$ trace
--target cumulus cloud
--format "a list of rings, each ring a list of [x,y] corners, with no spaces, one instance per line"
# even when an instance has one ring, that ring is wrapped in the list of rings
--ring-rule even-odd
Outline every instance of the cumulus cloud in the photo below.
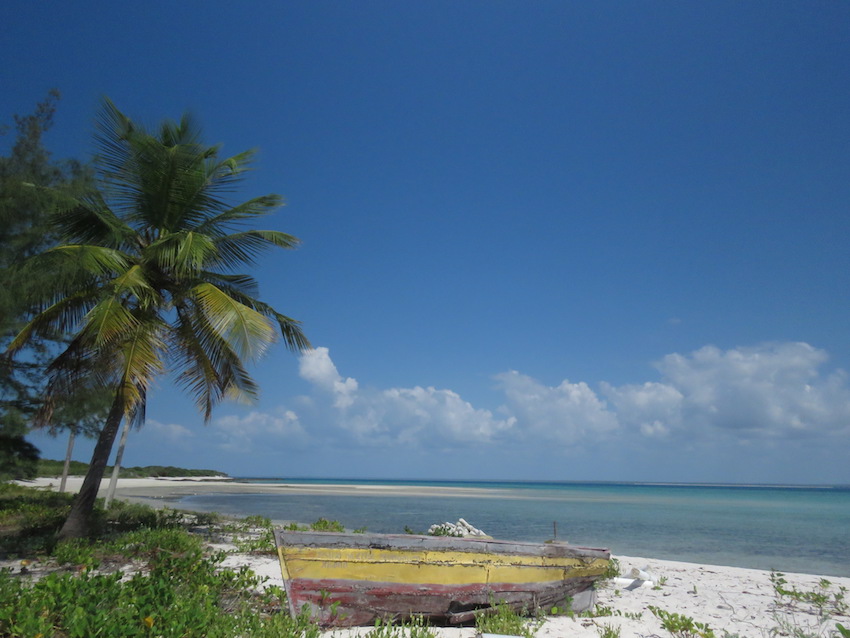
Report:
[[[376,389],[361,390],[357,381],[352,377],[342,378],[332,360],[328,348],[320,347],[303,353],[299,362],[299,374],[320,392],[330,397],[335,413],[330,417],[340,430],[347,432],[359,441],[374,444],[390,442],[412,444],[427,440],[436,442],[448,440],[486,442],[511,428],[515,422],[514,418],[498,419],[488,410],[475,408],[453,391],[428,387]],[[305,406],[315,406],[315,402],[303,401]]]
[[[194,433],[183,425],[177,424],[167,424],[151,419],[145,420],[145,429],[159,438],[163,438],[172,442],[178,442],[187,440],[194,437]]]
[[[354,403],[358,389],[358,382],[352,378],[343,379],[331,359],[327,347],[319,347],[304,352],[299,359],[299,376],[334,396],[333,403],[336,408],[347,408]]]
[[[617,386],[602,382],[596,390],[586,383],[566,380],[552,387],[516,370],[496,375],[496,388],[503,396],[494,410],[474,405],[453,390],[419,386],[380,388],[362,387],[355,378],[341,375],[325,347],[304,352],[299,359],[299,374],[312,386],[312,393],[296,399],[298,412],[282,408],[274,414],[260,413],[220,418],[213,424],[224,448],[231,450],[249,450],[253,442],[272,437],[292,443],[307,442],[368,447],[453,448],[459,445],[545,446],[576,449],[599,443],[629,447],[636,439],[673,444],[703,440],[728,441],[779,440],[850,432],[850,390],[843,370],[821,375],[828,354],[805,343],[779,343],[722,350],[711,345],[687,354],[670,353],[654,364],[657,379]]]
[[[847,386],[845,373],[839,370],[823,377],[818,370],[827,360],[827,353],[804,343],[777,343],[723,350],[709,345],[687,355],[669,354],[654,365],[662,376],[662,382],[614,387],[603,384],[603,392],[616,407],[620,422],[638,426],[645,435],[655,436],[686,430],[690,433],[718,430],[732,433],[740,438],[791,437],[846,431],[850,422],[850,391]]]
[[[221,417],[212,422],[212,427],[219,441],[219,445],[222,449],[241,452],[250,452],[255,441],[268,441],[272,439],[285,440],[291,443],[303,441],[307,436],[297,414],[291,410],[280,408],[274,413],[252,411],[245,416],[230,415]]]
[[[538,436],[567,443],[575,443],[586,437],[597,437],[610,433],[618,428],[617,417],[585,382],[573,383],[566,380],[554,387],[546,386],[531,377],[512,371],[495,376],[497,381],[507,400],[505,409],[514,416],[521,426]]]

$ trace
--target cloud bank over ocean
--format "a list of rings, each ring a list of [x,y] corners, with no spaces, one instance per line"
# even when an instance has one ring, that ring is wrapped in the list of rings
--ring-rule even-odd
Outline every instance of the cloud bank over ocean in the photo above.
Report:
[[[339,372],[327,347],[319,347],[304,353],[299,360],[299,375],[311,385],[312,394],[293,398],[275,414],[252,413],[216,419],[213,426],[228,447],[238,439],[247,450],[252,438],[271,435],[301,443],[329,438],[354,446],[430,447],[455,444],[502,445],[547,444],[566,448],[629,438],[692,442],[719,437],[744,445],[758,440],[775,441],[832,437],[850,434],[850,390],[844,370],[821,372],[828,359],[827,353],[804,343],[773,343],[723,350],[709,345],[688,354],[668,354],[654,364],[659,380],[616,386],[602,381],[596,390],[586,382],[565,380],[553,387],[515,370],[494,376],[494,385],[503,402],[491,408],[475,406],[451,389],[428,387],[369,388]]]
[[[291,476],[405,478],[656,481],[850,484],[846,460],[850,450],[850,386],[846,372],[829,364],[827,351],[797,341],[724,349],[708,345],[688,353],[671,353],[648,365],[646,381],[618,385],[567,379],[551,385],[520,371],[510,370],[492,375],[490,400],[470,401],[455,389],[426,386],[374,387],[338,369],[328,348],[318,347],[300,354],[297,369],[306,390],[297,396],[280,389],[269,409],[232,407],[204,428],[199,422],[152,418],[130,438],[128,464],[146,464],[153,457],[161,464],[181,465],[189,457],[194,465],[227,471],[235,476]],[[36,443],[57,458],[64,443],[45,436]]]

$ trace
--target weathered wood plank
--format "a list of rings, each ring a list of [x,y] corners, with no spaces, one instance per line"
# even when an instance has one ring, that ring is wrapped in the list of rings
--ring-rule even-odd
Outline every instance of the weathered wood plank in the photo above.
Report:
[[[487,539],[469,539],[404,535],[372,535],[277,531],[276,536],[282,572],[291,610],[296,612],[306,605],[321,623],[328,626],[348,626],[370,624],[377,618],[394,619],[422,616],[434,623],[467,623],[502,601],[518,611],[540,609],[547,611],[591,587],[607,567],[610,553],[604,549],[574,547],[564,543],[535,544]],[[584,596],[585,606],[591,605],[592,597]]]

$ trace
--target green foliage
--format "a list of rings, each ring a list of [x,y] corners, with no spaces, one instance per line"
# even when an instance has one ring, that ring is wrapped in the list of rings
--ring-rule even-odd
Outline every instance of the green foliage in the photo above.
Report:
[[[49,219],[60,242],[26,260],[27,272],[45,277],[46,286],[33,291],[30,316],[6,349],[13,356],[43,337],[73,325],[77,330],[50,363],[51,373],[41,395],[45,407],[34,414],[35,425],[52,425],[55,414],[50,408],[72,396],[81,382],[112,389],[114,399],[87,476],[92,480],[81,491],[60,534],[79,537],[89,531],[96,486],[101,477],[123,415],[143,416],[151,383],[168,369],[179,386],[191,394],[207,422],[215,405],[223,399],[253,400],[259,391],[246,366],[262,356],[279,336],[291,350],[299,351],[310,346],[298,323],[257,298],[257,281],[239,271],[269,248],[294,248],[299,240],[281,231],[245,229],[245,225],[275,210],[283,202],[278,195],[259,196],[235,205],[226,200],[248,171],[253,153],[244,152],[228,158],[219,157],[219,147],[203,145],[198,127],[187,115],[178,122],[167,120],[152,132],[133,122],[106,98],[98,119],[95,138],[99,151],[94,165],[96,186],[65,200]]]
[[[603,573],[600,578],[602,580],[609,580],[621,576],[621,567],[620,563],[618,559],[612,557],[608,560],[608,564],[605,571]]]
[[[86,542],[56,544],[56,535],[69,511],[73,496],[69,494],[40,490],[9,484],[0,484],[0,546],[0,556],[13,556],[37,554],[49,554],[57,550],[64,562],[87,565],[87,561],[73,559],[74,553],[82,550]],[[102,500],[94,512],[95,523],[93,530],[102,537],[109,537],[126,530],[161,530],[176,529],[189,522],[196,524],[209,518],[203,515],[188,514],[167,508],[155,509],[145,505],[114,501],[108,510],[102,509]]]
[[[0,277],[4,283],[0,290],[0,349],[4,351],[31,314],[33,297],[52,287],[65,271],[58,268],[35,273],[25,268],[25,259],[57,244],[59,238],[50,220],[51,214],[74,194],[82,191],[91,181],[91,171],[76,161],[55,161],[43,144],[43,136],[51,126],[59,97],[58,91],[52,89],[31,115],[14,117],[16,134],[7,154],[0,156]],[[16,360],[4,357],[0,362],[0,480],[10,478],[30,478],[36,475],[37,449],[24,439],[33,417],[43,406],[47,364],[66,343],[65,326],[56,326],[54,330],[44,331],[29,342],[26,356]],[[51,408],[55,428],[75,427],[84,431],[95,428],[110,399],[87,383],[79,383]]]
[[[16,479],[30,479],[37,476],[37,468],[39,457],[39,449],[24,439],[23,434],[25,429],[22,424],[18,425],[9,422],[6,427],[0,425],[0,481]]]
[[[770,575],[770,580],[778,603],[790,606],[807,606],[820,617],[826,617],[833,614],[840,615],[847,615],[850,610],[847,599],[847,587],[839,586],[833,591],[833,583],[827,579],[821,579],[816,589],[810,590],[799,590],[793,586],[787,587],[788,583],[783,573],[772,571]]]
[[[695,621],[693,618],[676,613],[666,611],[654,606],[647,607],[661,622],[663,628],[669,632],[676,638],[715,638],[715,634],[707,624]]]
[[[239,552],[274,554],[276,550],[272,524],[270,519],[260,516],[250,516],[231,523],[227,529],[233,533],[233,542]]]
[[[331,532],[344,532],[345,528],[339,521],[326,519],[322,517],[309,525],[304,525],[293,522],[281,528],[288,531],[308,531]],[[365,528],[354,530],[354,533],[365,533]]]
[[[850,638],[850,629],[845,628],[842,624],[838,623],[836,625],[836,629],[839,634],[842,638]]]
[[[3,532],[0,536],[0,557],[16,556],[49,552],[53,546],[55,536],[69,510],[73,497],[68,494],[37,490],[8,483],[0,483],[0,528]]]
[[[600,638],[619,638],[621,633],[621,627],[615,626],[608,624],[604,624],[598,627],[597,632]]]
[[[415,616],[400,623],[395,623],[388,621],[376,620],[373,627],[367,633],[363,634],[364,638],[436,638],[437,635],[424,619],[418,616]]]
[[[532,638],[541,621],[527,618],[513,610],[510,606],[503,602],[499,602],[484,612],[478,614],[475,619],[476,629],[481,633],[490,633],[515,636],[522,636],[526,638]]]
[[[291,619],[280,611],[280,592],[274,591],[260,597],[250,593],[260,582],[249,569],[220,569],[221,555],[206,556],[198,544],[188,541],[175,542],[176,536],[170,539],[170,548],[137,541],[129,544],[140,554],[147,556],[147,568],[122,581],[122,573],[96,574],[86,568],[80,573],[53,573],[28,586],[4,572],[0,574],[0,635],[15,636],[57,635],[82,638],[90,636],[138,637],[155,635],[164,636],[254,637],[289,636],[319,637],[319,630],[303,615]],[[166,533],[190,538],[185,532],[172,530]]]
[[[40,547],[46,554],[52,551],[55,562],[77,569],[52,572],[34,583],[0,570],[0,636],[13,638],[31,636],[64,638],[162,636],[207,636],[211,638],[231,638],[247,636],[254,638],[290,637],[319,638],[321,632],[305,612],[292,618],[285,611],[285,595],[280,588],[270,587],[262,594],[254,593],[261,581],[249,569],[222,569],[223,552],[209,554],[199,538],[178,526],[178,520],[193,518],[174,511],[156,512],[143,516],[140,507],[121,505],[102,514],[114,530],[98,539],[74,539]],[[4,540],[17,534],[26,536],[32,528],[47,524],[50,507],[69,500],[69,495],[0,484],[0,521]],[[94,572],[94,568],[125,563],[130,560],[139,570],[131,574]],[[114,528],[138,525],[133,531],[115,532]],[[253,516],[251,524],[267,521]],[[160,527],[147,526],[152,521]]]
[[[344,526],[338,521],[331,521],[321,517],[310,526],[312,531],[329,532],[344,532],[345,530]]]

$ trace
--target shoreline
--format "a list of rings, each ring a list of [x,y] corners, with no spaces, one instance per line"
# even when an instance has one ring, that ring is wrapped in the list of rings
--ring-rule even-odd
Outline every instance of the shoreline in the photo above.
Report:
[[[828,621],[820,617],[813,606],[785,597],[778,597],[769,571],[747,568],[628,556],[616,554],[623,575],[634,569],[649,573],[652,581],[639,581],[621,577],[608,582],[599,588],[597,609],[606,615],[597,617],[550,616],[536,629],[535,638],[598,638],[604,628],[619,629],[619,638],[638,638],[668,635],[661,622],[649,609],[654,607],[708,624],[719,638],[726,633],[740,636],[769,635],[778,627],[801,628],[808,635],[837,636],[836,621],[850,628],[850,599]],[[179,478],[119,479],[115,498],[164,507],[186,495],[208,493],[276,493],[370,495],[380,494],[413,496],[419,493],[434,495],[436,489],[445,495],[464,495],[466,488],[429,488],[425,491],[409,486],[380,486],[378,490],[357,486],[332,484],[322,485],[242,483],[220,478],[193,477]],[[284,586],[277,556],[237,553],[230,553],[222,565],[237,568],[246,566],[265,579],[265,586]],[[843,590],[850,591],[850,577],[821,576],[814,574],[783,572],[788,588],[805,592],[820,591],[824,579],[829,582],[830,598]],[[439,638],[472,638],[478,634],[475,628],[434,628]],[[362,638],[372,627],[325,631],[324,638]],[[17,481],[19,485],[58,490],[59,478],[42,478],[31,481]],[[77,491],[82,483],[82,477],[68,477],[67,491]],[[103,479],[101,496],[105,493],[109,480]]]
[[[188,496],[218,494],[251,494],[317,496],[346,496],[431,497],[458,498],[469,497],[498,499],[510,494],[510,490],[486,489],[473,487],[398,485],[374,485],[327,483],[276,483],[246,482],[228,477],[171,477],[119,478],[114,498],[146,505],[159,509],[165,507],[193,510],[179,501]],[[769,573],[769,570],[751,566],[743,567],[721,563],[683,558],[670,557],[657,560],[695,565],[708,565],[725,566],[736,569],[752,569]],[[58,489],[60,478],[40,477],[35,479],[16,481],[20,485],[43,489]],[[65,490],[72,494],[78,492],[83,482],[83,476],[68,476]],[[272,518],[273,525],[284,525],[294,522],[304,524],[310,521]],[[109,478],[103,478],[97,495],[104,498],[109,484]],[[796,569],[784,569],[783,573],[809,574],[813,572]],[[850,576],[818,575],[827,578],[850,578]]]

